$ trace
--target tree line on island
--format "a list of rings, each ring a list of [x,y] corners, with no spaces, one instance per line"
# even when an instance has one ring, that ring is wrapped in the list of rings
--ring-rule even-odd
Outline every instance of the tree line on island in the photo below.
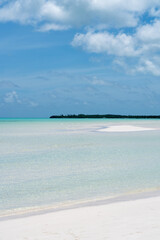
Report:
[[[90,115],[86,114],[73,114],[69,115],[53,115],[49,117],[52,118],[72,118],[76,119],[79,118],[77,119],[84,118],[98,118],[96,119],[101,118],[128,118],[143,119],[147,119],[145,118],[152,119],[150,118],[156,119],[160,119],[160,115],[125,115],[109,114],[88,114]]]

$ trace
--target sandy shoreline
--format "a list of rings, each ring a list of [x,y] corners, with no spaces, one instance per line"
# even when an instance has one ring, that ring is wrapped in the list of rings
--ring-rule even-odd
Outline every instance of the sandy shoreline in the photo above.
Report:
[[[121,195],[107,197],[92,199],[88,200],[70,201],[65,202],[61,203],[57,203],[50,205],[33,207],[29,207],[11,210],[5,211],[6,212],[0,214],[0,222],[3,221],[13,219],[28,217],[39,215],[44,215],[42,214],[57,212],[67,210],[75,209],[79,208],[97,206],[104,205],[122,202],[150,198],[156,197],[160,197],[160,189],[156,189],[158,190],[148,191],[146,190],[138,192],[132,193],[128,193]]]
[[[149,240],[151,239],[158,240],[160,235],[160,212],[159,208],[160,202],[160,197],[155,197],[153,198],[149,198],[109,204],[107,205],[103,205],[88,207],[73,209],[57,212],[17,219],[0,222],[0,233],[1,239],[8,240],[12,239],[19,240],[25,239],[32,240],[46,240],[55,239],[60,240],[65,239],[70,240],[75,239],[94,240],[111,239],[120,240],[139,239]]]
[[[152,193],[152,198],[150,193],[144,193],[139,195],[140,199],[138,199],[138,194],[134,195],[130,198],[116,199],[115,202],[108,202],[109,204],[97,202],[97,205],[90,206],[76,207],[71,209],[67,209],[59,211],[55,211],[38,215],[32,215],[19,218],[4,220],[6,221],[0,221],[0,239],[7,240],[20,240],[24,239],[31,240],[66,240],[78,239],[91,240],[100,240],[104,239],[115,240],[151,240],[149,239],[159,240],[160,232],[160,200],[159,191],[157,191]]]

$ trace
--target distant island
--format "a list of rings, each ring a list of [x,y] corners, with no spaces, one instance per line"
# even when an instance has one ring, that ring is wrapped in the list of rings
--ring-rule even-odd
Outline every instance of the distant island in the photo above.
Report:
[[[160,115],[124,115],[108,114],[101,115],[97,114],[93,114],[89,115],[84,114],[80,114],[76,115],[75,114],[71,115],[53,115],[49,117],[52,118],[70,118],[75,119],[92,118],[96,119],[105,118],[124,118],[141,119],[160,119]]]

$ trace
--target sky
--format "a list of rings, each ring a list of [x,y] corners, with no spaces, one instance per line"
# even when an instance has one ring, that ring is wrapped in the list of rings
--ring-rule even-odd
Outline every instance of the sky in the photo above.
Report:
[[[109,0],[0,0],[0,118],[47,118],[51,115],[62,114],[77,114],[81,113],[88,114],[160,114],[160,0]]]

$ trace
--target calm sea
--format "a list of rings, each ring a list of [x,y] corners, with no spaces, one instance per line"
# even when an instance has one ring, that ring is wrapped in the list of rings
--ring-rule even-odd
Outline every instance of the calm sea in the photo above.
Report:
[[[132,193],[139,191],[151,191],[160,188],[160,120],[111,120],[103,119],[95,120],[81,119],[83,120],[57,119],[0,119],[0,214],[5,213],[5,211],[19,209],[58,204],[73,201],[89,200]],[[97,130],[107,127],[118,125],[130,125],[142,127],[157,128],[157,131],[125,132],[100,132]]]

